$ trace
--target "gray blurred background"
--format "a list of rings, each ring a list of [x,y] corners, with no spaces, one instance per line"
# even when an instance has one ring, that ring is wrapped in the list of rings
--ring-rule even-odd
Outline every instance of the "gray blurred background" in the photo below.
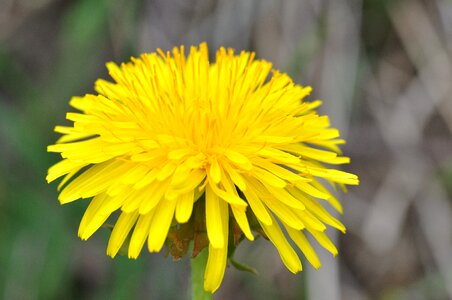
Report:
[[[144,252],[136,262],[120,256],[113,261],[104,254],[109,231],[103,228],[85,243],[76,236],[79,221],[87,204],[84,200],[60,207],[57,201],[56,183],[49,186],[45,183],[46,169],[59,158],[46,152],[46,145],[53,143],[58,136],[52,130],[54,125],[67,123],[64,119],[70,97],[92,92],[95,78],[108,78],[104,65],[108,61],[122,62],[141,53],[207,41],[212,52],[220,45],[257,52],[257,57],[272,61],[277,69],[290,74],[297,83],[314,86],[311,100],[324,99],[321,113],[327,113],[349,143],[343,149],[353,162],[344,168],[360,176],[361,185],[340,196],[345,208],[342,218],[348,229],[347,235],[339,235],[330,230],[328,234],[337,240],[341,252],[335,260],[319,248],[324,266],[316,272],[305,262],[305,272],[294,276],[283,266],[273,246],[261,239],[253,243],[244,243],[238,248],[237,259],[256,268],[260,276],[240,272],[230,267],[214,299],[351,299],[452,299],[452,17],[452,0],[435,0],[164,0],[0,0],[0,299],[189,299],[189,266],[186,259],[175,263],[163,253],[150,255]]]

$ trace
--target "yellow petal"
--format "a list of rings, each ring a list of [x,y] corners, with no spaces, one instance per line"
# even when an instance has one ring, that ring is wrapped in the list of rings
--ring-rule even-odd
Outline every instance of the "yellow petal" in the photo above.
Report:
[[[73,171],[65,175],[65,176],[58,185],[57,188],[58,191],[61,191],[62,187],[64,187],[67,182],[72,178],[79,172],[81,168],[77,170],[75,170]]]
[[[333,243],[326,234],[326,233],[320,231],[312,230],[308,229],[308,230],[312,235],[320,244],[323,247],[335,256],[338,254],[338,250],[337,249]]]
[[[317,149],[306,146],[300,143],[296,143],[298,144],[291,144],[280,146],[279,147],[279,148],[299,155],[318,160],[320,161],[329,163],[329,161],[333,161],[337,156],[337,154],[333,152]]]
[[[135,166],[130,168],[130,170],[124,174],[121,178],[121,182],[124,184],[134,184],[138,181],[142,179],[150,170],[146,167],[144,165],[138,164]]]
[[[134,185],[134,188],[139,189],[140,189],[152,183],[156,178],[158,171],[157,169],[151,169],[147,174],[142,176]]]
[[[268,147],[267,147],[260,149],[258,152],[260,156],[266,157],[279,163],[281,163],[296,164],[300,162],[299,158],[286,152],[276,149]]]
[[[210,177],[216,185],[217,184],[221,181],[221,169],[216,158],[213,158],[211,162],[209,172]]]
[[[176,171],[174,174],[171,183],[171,188],[178,191],[179,193],[184,192],[188,192],[186,191],[192,190],[202,182],[206,176],[206,174],[204,170],[199,169],[196,169],[192,170],[187,174],[185,179],[182,178],[185,176],[181,176]],[[178,178],[175,176],[180,176]]]
[[[86,98],[84,97],[80,97],[74,96],[76,97],[72,97],[69,103],[71,106],[81,111],[83,111],[92,106],[92,101],[90,101]]]
[[[139,190],[129,187],[130,192],[126,197],[122,203],[121,206],[121,210],[124,212],[129,213],[134,211],[138,209],[142,203],[142,202],[146,200],[148,196],[148,192],[152,190],[148,187]],[[118,196],[116,197],[120,197],[122,196]]]
[[[131,229],[135,223],[139,215],[137,211],[132,213],[121,213],[114,227],[109,240],[107,248],[107,255],[112,256],[110,257],[115,257],[128,235]]]
[[[169,185],[169,180],[167,180],[163,182],[157,182],[159,181],[154,182],[150,187],[146,199],[142,200],[139,210],[140,214],[145,214],[147,213],[157,205],[164,197],[164,195]]]
[[[357,176],[353,174],[338,170],[313,167],[308,167],[308,172],[312,175],[318,177],[320,177],[333,180],[338,183],[342,183],[351,185],[355,185],[359,184],[359,181]]]
[[[294,229],[289,226],[286,226],[286,229],[291,238],[303,253],[312,266],[317,269],[320,268],[321,264],[319,259],[315,251],[312,247],[311,245],[302,231],[299,231]]]
[[[318,231],[324,231],[326,230],[326,226],[307,210],[295,210],[296,213],[303,222],[305,224],[306,228],[309,228]]]
[[[275,199],[271,199],[267,200],[266,198],[262,198],[263,201],[270,210],[275,213],[278,218],[282,220],[290,226],[295,229],[300,230],[305,228],[304,221],[301,220],[293,210],[285,205],[279,201]]]
[[[227,229],[225,233],[223,223],[228,223],[228,207],[227,203],[220,199],[216,193],[212,189],[210,185],[207,185],[205,194],[206,220],[206,225],[208,237],[211,244],[214,248],[221,248],[225,247],[225,237],[227,237]]]
[[[218,195],[222,199],[230,204],[238,205],[239,206],[246,207],[247,205],[248,204],[235,193],[229,192],[224,191],[219,188],[213,183],[209,181],[209,185],[213,192]]]
[[[245,191],[246,187],[246,183],[242,175],[241,175],[233,168],[226,162],[223,162],[223,166],[226,172],[233,182],[241,191]]]
[[[343,208],[339,200],[330,193],[321,183],[316,180],[313,180],[311,183],[313,186],[322,192],[329,195],[329,196],[326,200],[340,213],[342,214],[343,212]]]
[[[245,170],[251,170],[252,166],[251,162],[250,161],[247,157],[240,153],[232,150],[226,150],[225,152],[224,150],[224,155],[232,162],[238,166]]]
[[[127,197],[132,193],[133,195],[134,190],[130,188],[126,189],[123,189],[122,192],[115,196],[111,196],[107,194],[108,196],[102,205],[99,209],[98,213],[103,214],[108,214],[113,212],[119,209],[124,203],[127,199]]]
[[[175,170],[177,166],[176,164],[172,163],[167,163],[157,174],[157,180],[162,181],[172,175]]]
[[[172,160],[178,160],[186,156],[192,152],[192,150],[187,148],[182,148],[184,149],[179,149],[171,151],[168,154],[168,158]]]
[[[267,209],[257,195],[254,189],[252,184],[250,182],[246,182],[249,188],[245,191],[243,192],[253,212],[259,220],[263,223],[267,225],[271,225],[272,224],[272,220],[269,213]]]
[[[252,241],[254,240],[254,237],[251,231],[248,221],[245,211],[242,207],[238,207],[234,205],[231,205],[231,209],[233,213],[235,219],[240,228],[247,238]]]
[[[252,182],[252,186],[258,196],[267,207],[273,212],[282,220],[294,228],[299,230],[305,228],[305,226],[301,219],[297,215],[294,210],[275,198],[272,194],[270,194],[263,184],[254,179],[250,178],[248,180]]]
[[[47,182],[49,183],[62,176],[71,172],[81,170],[79,169],[87,164],[84,162],[75,162],[68,159],[64,159],[56,164],[49,168],[47,177],[46,178]]]
[[[328,193],[326,193],[319,190],[309,183],[306,183],[302,182],[304,183],[299,183],[295,184],[297,188],[298,188],[302,191],[314,197],[322,199],[328,199],[332,196]]]
[[[253,174],[253,175],[261,181],[271,186],[273,186],[279,188],[283,188],[286,186],[286,182],[284,180],[277,176],[263,169],[259,168],[255,168]]]
[[[171,224],[174,214],[176,203],[175,201],[170,201],[162,200],[155,209],[155,211],[150,227],[149,231],[148,244],[148,248],[150,252],[159,252],[163,246]]]
[[[334,217],[319,203],[305,194],[304,194],[296,188],[290,188],[289,190],[292,194],[300,199],[303,199],[303,202],[309,211],[311,213],[315,216],[321,221],[345,233],[345,227],[339,220]]]
[[[295,183],[297,182],[310,181],[310,179],[301,176],[283,167],[266,160],[260,159],[255,161],[255,164],[259,166],[267,171],[284,180],[286,180]]]
[[[138,257],[149,234],[149,230],[153,215],[155,210],[151,210],[150,212],[144,215],[140,215],[133,232],[130,242],[128,252],[128,257],[134,259]]]
[[[99,214],[98,212],[107,197],[108,196],[104,193],[94,197],[91,201],[86,210],[83,216],[79,226],[78,235],[81,239],[85,240],[89,238],[99,227],[103,225],[105,221],[111,214]]]
[[[63,189],[59,196],[59,201],[63,204],[70,202],[82,197],[86,197],[87,198],[95,195],[103,191],[115,182],[112,178],[114,179],[123,174],[124,168],[123,164],[121,162],[112,160],[101,164],[95,165],[90,168],[76,178]]]
[[[293,208],[303,210],[305,209],[305,206],[300,199],[293,196],[285,189],[283,188],[277,188],[270,186],[266,186],[265,188],[267,189],[270,194],[274,196],[277,199],[286,205]]]
[[[272,225],[266,225],[260,222],[262,228],[270,240],[275,246],[278,251],[283,262],[286,266],[292,273],[296,273],[302,270],[302,265],[300,260],[298,256],[285,237],[278,224],[272,217]]]
[[[204,276],[204,289],[213,293],[217,290],[223,280],[227,259],[228,240],[229,232],[228,233],[229,226],[228,205],[224,202],[217,198],[216,201],[219,201],[220,211],[216,226],[221,227],[216,230],[221,231],[222,241],[221,240],[222,247],[215,247],[209,237],[210,244],[209,245],[209,254]],[[206,190],[206,207],[207,205],[207,198],[212,199],[213,192],[207,185]],[[207,230],[209,235],[209,226],[207,223]],[[206,208],[206,214],[207,212],[207,206]]]
[[[172,187],[176,187],[184,184],[186,180],[190,179],[190,175],[192,171],[192,169],[190,169],[184,164],[180,164],[175,170],[172,176],[171,185]]]
[[[226,266],[227,258],[227,246],[220,248],[214,248],[211,243],[209,246],[209,254],[204,276],[204,289],[209,292],[214,293],[220,286],[224,276]]]
[[[176,215],[176,220],[180,223],[186,223],[190,218],[192,213],[194,200],[194,191],[191,191],[187,193],[182,195],[177,199],[176,212],[175,217]]]

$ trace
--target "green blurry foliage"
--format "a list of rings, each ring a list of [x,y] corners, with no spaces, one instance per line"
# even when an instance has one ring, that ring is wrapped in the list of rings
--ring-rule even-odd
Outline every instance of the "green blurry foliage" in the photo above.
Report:
[[[60,207],[57,199],[56,184],[47,185],[45,179],[47,168],[59,159],[55,156],[46,152],[46,147],[57,139],[58,135],[52,132],[55,124],[64,124],[65,111],[69,109],[68,102],[71,96],[91,92],[96,77],[105,76],[104,66],[106,57],[114,58],[110,50],[109,22],[115,22],[110,18],[120,1],[100,1],[83,0],[70,2],[62,11],[56,38],[57,51],[47,76],[37,76],[33,78],[6,45],[0,45],[0,152],[2,156],[0,166],[0,299],[74,299],[78,298],[103,299],[117,299],[136,298],[143,274],[144,263],[124,259],[114,260],[111,278],[105,278],[108,282],[87,283],[78,278],[73,278],[77,250],[83,242],[76,238],[77,225],[88,202],[82,202]],[[131,21],[139,2],[132,0],[123,12]],[[97,239],[105,243],[109,232],[99,231]],[[111,259],[102,253],[100,264],[111,264]]]

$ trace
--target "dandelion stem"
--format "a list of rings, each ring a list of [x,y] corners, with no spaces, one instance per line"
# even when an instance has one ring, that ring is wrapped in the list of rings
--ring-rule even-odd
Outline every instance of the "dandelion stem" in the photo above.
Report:
[[[191,268],[192,300],[209,300],[213,299],[212,294],[204,290],[204,272],[206,265],[207,261],[208,253],[207,249],[202,250],[196,257],[191,259]]]

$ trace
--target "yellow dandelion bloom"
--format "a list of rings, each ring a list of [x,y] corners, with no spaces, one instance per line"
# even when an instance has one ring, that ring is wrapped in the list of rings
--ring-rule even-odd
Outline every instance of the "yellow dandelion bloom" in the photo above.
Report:
[[[67,119],[73,122],[73,126],[58,126],[54,129],[63,135],[48,151],[61,153],[62,159],[48,170],[47,182],[65,176],[60,185],[59,201],[64,204],[83,198],[92,198],[80,223],[79,236],[85,240],[101,227],[115,211],[119,214],[109,239],[107,254],[114,257],[129,237],[128,257],[137,258],[146,242],[149,252],[159,252],[170,237],[172,229],[190,222],[196,214],[203,219],[208,241],[208,260],[205,272],[204,289],[213,292],[219,287],[223,278],[228,256],[228,246],[237,234],[252,241],[258,232],[273,242],[287,268],[294,274],[302,269],[299,257],[288,241],[289,237],[315,268],[321,265],[306,236],[307,232],[332,254],[337,255],[337,249],[325,234],[326,224],[345,233],[345,226],[324,208],[322,202],[328,203],[342,213],[341,203],[323,186],[323,181],[342,186],[359,184],[357,176],[325,166],[348,163],[349,159],[341,155],[338,145],[344,143],[337,129],[331,128],[327,116],[319,116],[315,110],[321,102],[302,102],[312,89],[295,84],[289,76],[274,70],[269,62],[255,59],[255,53],[245,52],[236,55],[232,49],[218,49],[214,63],[209,61],[207,44],[203,43],[197,48],[192,46],[186,57],[183,46],[167,52],[144,54],[125,64],[108,63],[107,67],[114,83],[99,79],[95,85],[96,95],[89,94],[82,97],[74,97],[69,103],[81,113],[67,113]]]

